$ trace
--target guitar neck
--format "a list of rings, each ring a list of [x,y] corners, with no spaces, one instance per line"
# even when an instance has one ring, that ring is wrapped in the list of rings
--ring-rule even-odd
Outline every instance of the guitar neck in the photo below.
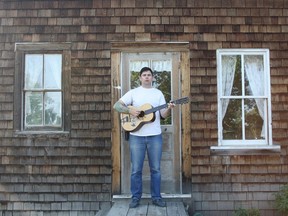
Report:
[[[167,108],[168,106],[168,104],[165,104],[155,107],[152,108],[145,111],[144,110],[145,115],[148,114],[153,113],[164,108]]]
[[[145,116],[147,114],[153,113],[164,108],[167,108],[168,107],[168,103],[155,107],[152,107],[152,108],[145,111],[144,112]],[[180,104],[187,103],[188,101],[188,97],[183,97],[185,98],[181,98],[174,101],[170,101],[173,103],[176,105],[176,104]]]

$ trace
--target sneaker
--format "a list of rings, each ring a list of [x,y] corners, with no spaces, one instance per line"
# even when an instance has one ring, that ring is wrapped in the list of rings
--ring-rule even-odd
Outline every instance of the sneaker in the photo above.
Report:
[[[162,207],[166,207],[166,202],[165,202],[161,199],[155,199],[157,200],[152,200],[152,203],[157,206]]]
[[[132,199],[132,200],[129,205],[129,208],[135,208],[139,206],[139,200],[136,199]]]

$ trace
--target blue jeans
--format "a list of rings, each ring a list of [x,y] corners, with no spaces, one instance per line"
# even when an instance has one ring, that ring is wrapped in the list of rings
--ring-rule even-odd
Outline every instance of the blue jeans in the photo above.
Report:
[[[151,180],[150,185],[151,194],[152,200],[160,199],[161,197],[160,191],[161,185],[161,177],[160,166],[162,154],[162,135],[148,136],[138,136],[130,135],[129,140],[130,147],[131,167],[131,188],[132,198],[140,200],[142,195],[142,173],[146,150],[147,150],[148,159],[149,163]]]

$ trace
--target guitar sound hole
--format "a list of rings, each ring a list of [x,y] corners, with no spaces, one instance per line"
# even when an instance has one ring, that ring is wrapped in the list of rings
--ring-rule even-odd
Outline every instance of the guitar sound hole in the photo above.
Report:
[[[144,111],[141,111],[139,115],[137,116],[140,117],[144,117],[145,114]]]

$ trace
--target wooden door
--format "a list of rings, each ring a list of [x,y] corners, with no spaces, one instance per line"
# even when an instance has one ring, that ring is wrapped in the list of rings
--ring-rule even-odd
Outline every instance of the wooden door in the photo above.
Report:
[[[180,54],[177,52],[167,52],[163,53],[122,53],[121,58],[121,95],[125,94],[129,89],[134,88],[140,85],[138,76],[141,68],[148,65],[154,72],[154,85],[162,91],[167,102],[171,100],[180,98],[181,96],[179,65]],[[181,105],[174,108],[171,117],[161,122],[163,137],[163,149],[161,165],[162,178],[161,189],[161,193],[171,194],[177,194],[182,193],[181,186],[181,132],[180,119]],[[124,131],[122,128],[121,135],[121,194],[130,194],[130,157],[129,144],[124,138]],[[143,194],[150,194],[150,174],[149,167],[146,155],[143,171]]]

